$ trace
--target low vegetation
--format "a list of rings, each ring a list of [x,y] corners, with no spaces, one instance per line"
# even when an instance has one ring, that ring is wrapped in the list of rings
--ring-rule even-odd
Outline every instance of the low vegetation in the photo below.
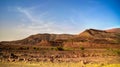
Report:
[[[120,56],[120,49],[116,49],[108,48],[106,49],[116,55]]]
[[[71,63],[73,62],[65,63],[66,62],[58,63],[44,62],[34,63],[27,63],[21,62],[13,63],[7,62],[9,63],[1,63],[0,61],[0,66],[5,67],[120,67],[120,64],[87,64],[85,65],[79,62],[77,63]]]
[[[120,50],[117,49],[115,50],[112,51],[119,56],[120,56]]]
[[[81,46],[80,49],[80,50],[84,50],[85,48]]]

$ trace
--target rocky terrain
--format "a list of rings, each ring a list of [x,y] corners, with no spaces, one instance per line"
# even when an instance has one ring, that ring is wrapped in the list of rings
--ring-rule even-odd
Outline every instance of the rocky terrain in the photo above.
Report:
[[[110,63],[120,63],[120,33],[119,33],[120,28],[115,28],[117,29],[104,30],[88,29],[79,34],[75,35],[65,34],[40,34],[32,35],[24,39],[15,41],[4,41],[0,42],[0,61],[3,62],[38,62],[42,61],[47,62],[75,62],[92,63],[106,62]],[[112,59],[112,62],[111,61]]]

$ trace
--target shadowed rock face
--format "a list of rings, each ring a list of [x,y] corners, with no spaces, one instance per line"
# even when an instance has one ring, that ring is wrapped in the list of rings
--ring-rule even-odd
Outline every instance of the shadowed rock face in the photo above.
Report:
[[[115,28],[117,29],[104,30],[88,29],[77,35],[63,34],[40,34],[32,35],[24,39],[15,41],[8,41],[10,42],[6,41],[0,43],[0,44],[4,44],[3,45],[7,44],[11,45],[9,44],[20,45],[33,45],[48,46],[54,46],[52,45],[56,46],[54,45],[60,46],[58,45],[67,46],[77,47],[80,45],[78,44],[83,44],[84,46],[84,43],[87,43],[88,46],[90,43],[95,44],[120,44],[120,33],[118,33],[120,29],[120,28]]]

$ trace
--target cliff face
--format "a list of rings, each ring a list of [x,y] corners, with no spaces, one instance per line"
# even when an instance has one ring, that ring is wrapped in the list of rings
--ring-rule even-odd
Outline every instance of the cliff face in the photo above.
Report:
[[[48,46],[58,46],[73,47],[77,47],[81,46],[82,43],[82,46],[87,45],[85,46],[90,46],[90,44],[97,44],[95,45],[100,44],[120,44],[120,33],[118,33],[120,29],[112,29],[112,33],[111,30],[100,30],[92,29],[88,29],[86,30],[81,33],[77,35],[63,34],[40,34],[32,35],[24,39],[15,41],[8,41],[10,42],[6,41],[0,43],[0,44],[4,45],[8,44],[9,45],[13,44],[11,45],[33,45]],[[113,31],[117,31],[118,32],[113,32]]]

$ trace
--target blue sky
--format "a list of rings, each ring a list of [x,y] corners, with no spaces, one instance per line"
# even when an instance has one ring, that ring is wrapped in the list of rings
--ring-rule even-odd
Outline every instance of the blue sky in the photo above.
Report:
[[[32,34],[43,33],[63,33],[78,34],[84,30],[87,29],[92,28],[105,30],[104,29],[116,28],[120,27],[120,0],[0,0],[0,41],[9,40],[15,40],[24,38]]]

